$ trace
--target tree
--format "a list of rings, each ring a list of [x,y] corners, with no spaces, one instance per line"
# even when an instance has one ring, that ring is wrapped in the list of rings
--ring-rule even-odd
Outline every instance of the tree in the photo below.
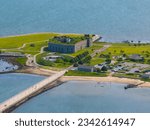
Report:
[[[107,64],[110,64],[111,63],[111,59],[108,58],[105,60]]]
[[[63,63],[64,61],[60,58],[59,57],[56,61],[56,63]]]
[[[148,62],[146,63],[150,64],[150,59],[146,61]]]
[[[33,44],[30,44],[30,47],[35,47],[35,44],[31,43]]]
[[[124,57],[128,56],[124,53],[123,56]]]
[[[80,61],[77,63],[82,65],[83,63],[84,62]]]
[[[77,67],[78,67],[78,63],[76,63],[72,66]]]
[[[107,67],[105,66],[104,65],[101,69],[101,71],[107,71]]]
[[[96,68],[95,71],[99,73],[101,72],[100,68]]]
[[[117,61],[123,61],[123,59],[122,58],[118,58]]]
[[[124,51],[122,50],[120,50],[120,53],[124,53]]]

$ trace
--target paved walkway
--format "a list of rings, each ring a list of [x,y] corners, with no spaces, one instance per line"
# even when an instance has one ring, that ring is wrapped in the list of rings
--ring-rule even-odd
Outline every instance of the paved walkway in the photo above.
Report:
[[[68,70],[64,70],[62,71],[61,71],[49,77],[34,85],[23,91],[9,99],[0,104],[0,113],[4,112],[14,106],[22,101],[27,100],[27,98],[38,92],[38,91],[42,89],[49,84],[55,81],[64,75],[67,71]]]

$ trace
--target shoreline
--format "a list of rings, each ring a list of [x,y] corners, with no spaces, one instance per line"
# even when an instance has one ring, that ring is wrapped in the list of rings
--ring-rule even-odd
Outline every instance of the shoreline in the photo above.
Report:
[[[17,34],[12,34],[8,35],[0,36],[0,38],[6,38],[17,37],[22,36],[33,35],[36,34],[34,35],[39,34],[58,34],[62,35],[67,34],[72,34],[76,35],[85,34],[83,33],[70,33],[56,32],[51,32],[47,31],[45,32],[35,32],[31,33],[33,32],[29,33]],[[111,43],[125,43],[123,41],[125,40],[123,39],[118,41],[112,40],[105,40],[103,41],[102,39],[102,42]],[[143,43],[150,43],[150,40],[140,40],[142,44]],[[135,41],[134,44],[139,42],[137,41],[139,40],[133,40]],[[91,32],[90,34],[92,34]]]
[[[4,111],[2,112],[7,113],[12,112],[14,110],[22,104],[27,101],[34,97],[35,97],[40,94],[55,87],[57,87],[62,84],[69,81],[95,81],[99,83],[108,82],[118,83],[127,84],[132,84],[136,85],[142,83],[144,83],[136,87],[139,88],[150,88],[150,82],[145,82],[140,80],[134,79],[125,78],[111,77],[110,76],[106,77],[96,77],[80,76],[64,76],[55,81],[47,85],[42,89],[41,89],[35,93],[30,95],[31,96],[27,97],[16,104],[12,106]],[[44,75],[42,74],[36,74],[39,75]],[[29,72],[28,74],[30,74]]]
[[[137,87],[141,87],[144,88],[142,87],[150,88],[150,82],[140,81],[142,80],[136,79],[123,78],[113,77],[108,77],[110,76],[106,77],[95,77],[81,76],[62,76],[60,80],[64,82],[69,81],[76,81],[74,80],[79,81],[89,81],[104,82],[112,82],[117,83],[130,84],[137,85]],[[140,85],[137,84],[142,84]]]
[[[43,34],[61,34],[61,35],[65,34],[69,34],[80,35],[82,33],[69,33],[55,32],[36,32],[32,33],[28,33],[22,34],[18,34],[14,35],[16,34],[12,35],[0,36],[0,38],[9,38],[14,37],[25,36],[30,35]]]
[[[100,77],[84,76],[64,76],[59,79],[63,82],[72,81],[89,81],[104,82],[112,82],[117,83],[130,84],[137,85],[137,87],[143,87],[150,88],[150,82],[143,81],[139,79],[122,78],[116,77],[106,76],[108,77]],[[39,68],[25,68],[23,69],[11,72],[1,73],[0,74],[14,73],[27,74],[32,74],[41,76],[45,76],[47,77],[51,76],[56,73],[58,72],[56,71],[50,70]],[[141,85],[138,85],[139,84]]]

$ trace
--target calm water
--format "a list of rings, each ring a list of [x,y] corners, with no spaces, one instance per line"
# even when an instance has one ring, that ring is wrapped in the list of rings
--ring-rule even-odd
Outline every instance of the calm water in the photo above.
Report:
[[[107,83],[102,83],[100,84],[96,82],[87,82],[71,81],[60,85],[60,86],[46,92],[32,99],[25,103],[15,110],[12,112],[30,112],[57,112],[55,113],[64,112],[70,112],[68,113],[75,112],[127,112],[150,112],[150,89],[146,88],[138,89],[132,89],[124,90],[124,88],[125,84]]]
[[[46,77],[33,75],[25,74],[0,74],[0,103],[11,97],[20,92],[24,90],[34,84],[40,81]]]
[[[101,34],[104,36],[104,40],[114,41],[123,40],[133,40],[150,41],[150,19],[149,15],[150,9],[149,4],[150,6],[150,0],[62,0],[8,0],[10,1],[4,0],[0,0],[0,36],[19,34],[38,32],[53,32],[88,33]]]

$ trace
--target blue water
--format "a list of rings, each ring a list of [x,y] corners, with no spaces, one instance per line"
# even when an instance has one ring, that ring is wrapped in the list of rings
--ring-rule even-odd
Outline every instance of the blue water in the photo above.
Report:
[[[11,97],[20,92],[24,90],[29,87],[45,78],[46,77],[33,75],[25,74],[19,74],[15,73],[17,74],[0,74],[0,103]]]
[[[115,41],[129,40],[133,40],[150,41],[150,19],[149,15],[150,11],[150,0],[62,0],[8,0],[10,1],[4,0],[0,0],[0,36],[29,33],[38,32],[56,32],[79,33],[88,33],[101,34],[104,38],[104,40]]]
[[[109,113],[116,112],[116,113],[121,112],[125,113],[128,112],[150,112],[150,89],[148,88],[143,88],[131,89],[125,90],[124,88],[125,84],[109,83],[102,83],[100,84],[96,82],[70,81],[68,82],[63,84],[58,87],[55,88],[45,92],[35,97],[23,104],[15,110],[13,112],[23,113],[46,112],[64,113],[68,112],[70,113],[75,112],[79,113],[86,112],[92,113],[91,112],[97,113],[98,112],[111,112]]]

